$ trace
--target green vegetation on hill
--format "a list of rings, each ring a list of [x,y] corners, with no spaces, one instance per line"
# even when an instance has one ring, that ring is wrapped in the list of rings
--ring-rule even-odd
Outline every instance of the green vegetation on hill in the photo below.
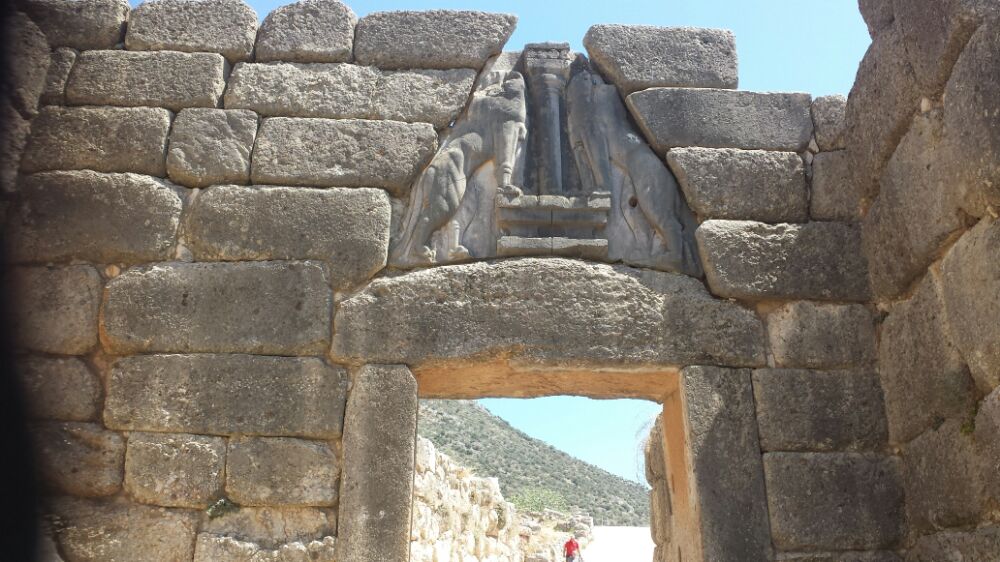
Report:
[[[535,510],[546,507],[563,511],[575,506],[594,517],[596,525],[645,526],[649,524],[648,488],[607,472],[573,457],[519,431],[475,402],[458,400],[421,400],[418,433],[433,442],[437,448],[463,465],[473,469],[479,477],[498,477],[503,495],[520,509]]]

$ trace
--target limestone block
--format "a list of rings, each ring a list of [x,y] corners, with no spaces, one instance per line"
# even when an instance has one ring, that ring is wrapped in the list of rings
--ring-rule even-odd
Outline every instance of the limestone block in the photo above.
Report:
[[[239,510],[231,511],[203,522],[201,531],[217,536],[231,537],[239,541],[252,543],[264,549],[279,549],[288,543],[306,543],[319,538],[336,535],[337,519],[336,509],[281,507],[283,508],[241,506]]]
[[[384,72],[373,97],[373,118],[410,122],[423,122],[430,123],[440,130],[455,120],[468,101],[477,73],[472,69],[452,69],[450,70],[423,70]]]
[[[875,334],[874,323],[871,313],[862,305],[823,304],[801,301],[785,304],[768,315],[767,320],[769,339],[776,367],[835,368],[869,365],[873,361],[875,353]]]
[[[766,497],[758,436],[755,421],[755,412],[750,371],[724,369],[713,367],[688,367],[681,372],[680,388],[691,475],[696,514],[699,519],[705,560],[721,561],[771,560],[771,542],[765,505]]]
[[[265,119],[259,132],[252,158],[252,182],[258,184],[327,187],[380,187],[388,189],[396,196],[407,195],[412,181],[433,155],[437,147],[437,134],[430,124],[409,124],[391,121],[276,118]]]
[[[936,258],[942,248],[965,224],[954,189],[954,182],[940,148],[942,141],[940,112],[932,112],[917,117],[887,165],[881,178],[879,196],[862,223],[864,249],[869,261],[872,287],[877,297],[886,299],[898,297],[919,277]]]
[[[117,493],[122,485],[125,448],[125,441],[119,433],[106,430],[98,424],[71,422],[60,423],[46,422],[32,426],[32,434],[43,484],[57,492],[84,497],[108,496]]]
[[[348,118],[365,118],[371,115],[371,101],[378,84],[381,73],[376,68],[340,63],[309,63],[274,62],[261,64],[243,63],[235,66],[225,96],[225,107],[249,109],[265,116]]]
[[[340,303],[335,321],[333,356],[348,359],[413,365],[424,361],[501,355],[562,365],[571,363],[628,365],[709,363],[756,366],[763,365],[762,326],[754,314],[734,304],[712,299],[698,280],[681,275],[559,259],[533,259],[529,258],[442,267],[374,280],[366,289]],[[615,334],[613,345],[609,345],[608,334]],[[461,334],[461,337],[441,337],[445,334]]]
[[[97,342],[97,317],[103,283],[98,273],[92,266],[76,265],[56,268],[42,267],[21,267],[12,270],[12,285],[17,296],[15,304],[14,333],[19,346],[38,351],[57,354],[76,355],[87,353]]]
[[[241,0],[151,0],[138,5],[132,10],[125,38],[126,48],[130,50],[153,50],[219,53],[231,62],[251,60],[258,26],[258,18],[253,9]]]
[[[69,421],[93,421],[100,411],[103,388],[98,376],[91,372],[84,362],[75,358],[53,358],[38,356],[26,356],[18,358],[17,365],[18,372],[28,404],[28,413],[35,418]]]
[[[738,82],[735,37],[730,30],[683,27],[662,27],[638,25],[603,25],[592,26],[584,37],[583,42],[592,62],[608,81],[617,86],[623,96],[651,87],[681,87],[735,89]]]
[[[860,220],[862,199],[861,186],[855,182],[852,176],[849,153],[845,150],[815,154],[812,164],[812,176],[810,210],[811,217],[815,220],[854,222]]]
[[[165,181],[137,174],[104,174],[87,170],[60,172],[44,172],[25,177],[21,185],[19,204],[8,225],[8,239],[12,241],[10,255],[14,262],[40,262],[70,260],[83,260],[101,263],[127,263],[168,259],[172,255],[183,204],[177,189]]]
[[[882,325],[878,364],[885,398],[891,441],[895,443],[907,442],[932,426],[937,420],[963,415],[971,408],[974,401],[974,383],[950,335],[941,299],[939,282],[934,275],[928,273],[912,298],[893,307]]]
[[[340,562],[357,562],[406,560],[409,552],[412,493],[418,401],[416,380],[404,365],[366,365],[355,374],[344,421],[343,456],[344,461],[336,560]]]
[[[914,545],[907,553],[905,562],[938,562],[944,560],[978,560],[987,561],[994,560],[1000,549],[1000,526],[990,525],[971,531],[947,531],[919,538]]]
[[[902,562],[902,558],[894,552],[888,551],[873,551],[869,552],[841,552],[819,553],[795,554],[785,554],[779,555],[776,559],[777,562]]]
[[[515,15],[467,11],[431,10],[427,11],[408,11],[376,12],[362,18],[357,24],[354,47],[355,60],[360,64],[392,69],[431,68],[435,69],[464,68],[481,69],[488,58],[499,53],[514,30],[517,20]]]
[[[811,98],[808,94],[794,93],[767,93],[714,89],[690,88],[652,88],[629,95],[625,101],[647,139],[658,152],[663,153],[670,148],[696,146],[714,148],[736,148],[802,152],[806,147],[813,135],[813,125],[810,112]]]
[[[899,476],[899,468],[894,458],[876,454],[860,453],[768,453],[763,456],[772,535],[776,547],[785,550],[849,549],[854,550],[891,549],[901,537],[903,493]]]
[[[1000,130],[995,119],[1000,112],[1000,99],[992,93],[1000,89],[1000,19],[991,19],[984,23],[973,36],[955,65],[945,91],[944,117],[946,134],[953,144],[953,150],[948,156],[957,172],[954,178],[963,197],[965,210],[976,216],[997,216],[1000,212]]]
[[[107,49],[114,48],[122,39],[125,24],[128,18],[130,6],[126,0],[26,0],[22,7],[45,34],[51,47],[68,47],[80,50]]]
[[[868,27],[870,36],[874,38],[878,33],[893,23],[894,19],[894,13],[893,0],[858,0],[860,11]]]
[[[845,117],[847,98],[841,95],[829,95],[814,99],[811,108],[811,112],[814,125],[814,132],[819,150],[825,152],[845,149],[846,145],[845,141],[846,125]]]
[[[128,503],[116,503],[68,498],[60,498],[54,502],[54,510],[58,523],[55,527],[61,551],[69,562],[184,562],[191,560],[199,517],[197,513],[144,506]]]
[[[228,64],[222,56],[210,53],[91,51],[79,54],[66,86],[66,102],[72,105],[99,105],[163,107],[175,111],[190,107],[218,107],[224,90],[229,69]]]
[[[65,89],[73,65],[78,55],[77,51],[70,48],[62,47],[52,51],[50,61],[40,102],[45,105],[65,105]]]
[[[905,47],[897,25],[891,25],[876,36],[860,64],[855,83],[850,93],[845,112],[847,149],[854,169],[854,180],[859,183],[859,189],[868,197],[873,197],[878,191],[877,184],[883,168],[910,124],[912,116],[917,110],[920,97],[912,67],[906,62]]]
[[[283,435],[331,439],[340,437],[347,389],[347,374],[342,368],[329,366],[319,359],[234,355],[151,355],[123,358],[116,362],[110,375],[104,418],[109,427],[127,430],[214,434]]]
[[[337,500],[340,471],[340,463],[334,450],[325,442],[277,437],[273,438],[235,438],[230,441],[228,461],[226,467],[226,493],[236,503],[245,505],[298,506],[334,506]]]
[[[132,499],[141,503],[173,507],[206,508],[221,495],[226,464],[226,442],[225,438],[194,435],[132,432],[129,436],[125,462],[125,488]]]
[[[102,338],[106,349],[117,354],[156,352],[203,353],[222,352],[285,355],[321,354],[329,343],[331,329],[332,295],[323,265],[315,262],[241,262],[237,263],[172,263],[130,269],[108,283],[103,310]]]
[[[204,187],[215,184],[230,183],[247,184],[250,178],[250,157],[258,127],[258,116],[251,111],[193,108],[179,111],[171,131],[166,163],[166,171],[172,181],[191,187]]]
[[[887,430],[882,395],[877,374],[867,371],[817,371],[786,369],[762,369],[754,372],[753,379],[761,446],[764,451],[827,451],[848,450],[855,451],[880,449],[886,444]]]
[[[809,202],[803,161],[797,153],[788,152],[749,151],[731,149],[677,148],[667,151],[666,159],[681,186],[688,203],[701,219],[723,219],[754,220],[764,222],[807,222]]]
[[[256,562],[336,562],[335,553],[336,538],[331,536],[324,537],[320,540],[312,540],[307,543],[295,542],[283,545],[275,549],[268,549],[251,542],[241,541],[233,538],[202,533],[198,537],[195,549],[194,562],[241,562],[249,560]]]
[[[188,245],[197,260],[315,259],[328,261],[330,281],[335,289],[363,282],[385,266],[388,252],[391,211],[389,199],[382,190],[362,188],[336,188],[320,190],[307,188],[215,186],[201,193],[186,216],[185,231]]]
[[[978,449],[980,475],[983,486],[984,497],[987,501],[995,503],[1000,497],[1000,480],[994,477],[1000,470],[1000,389],[996,389],[978,404],[978,411],[971,421],[973,428],[973,437]],[[969,428],[970,419],[965,417],[963,429],[967,432]]]
[[[40,97],[44,89],[50,61],[50,49],[45,36],[35,23],[21,12],[14,12],[5,19],[5,43],[8,65],[6,69],[9,90],[5,92],[15,107],[25,116],[30,116],[36,113]]]
[[[13,193],[17,188],[18,174],[23,152],[31,132],[31,123],[22,116],[11,104],[8,100],[1,100],[0,105],[0,117],[3,121],[4,126],[0,131],[0,193]]]
[[[41,109],[38,116],[32,121],[32,133],[24,153],[20,171],[27,173],[50,170],[77,170],[86,169],[101,172],[133,172],[155,176],[165,176],[166,144],[172,116],[166,109],[139,108],[88,107],[69,108],[48,106]]]
[[[357,17],[349,7],[338,0],[300,0],[294,3],[277,7],[266,16],[257,34],[255,56],[258,62],[277,61],[300,62],[351,62]]]
[[[1000,222],[984,220],[960,239],[945,256],[941,268],[942,293],[950,331],[956,345],[961,352],[979,388],[984,391],[988,391],[1000,385],[1000,277]]]
[[[748,221],[711,220],[703,223],[695,233],[709,286],[713,294],[724,297],[754,299],[771,298],[864,301],[868,299],[867,267],[862,253],[858,229],[846,224],[817,222],[801,225],[778,224],[772,225]]]

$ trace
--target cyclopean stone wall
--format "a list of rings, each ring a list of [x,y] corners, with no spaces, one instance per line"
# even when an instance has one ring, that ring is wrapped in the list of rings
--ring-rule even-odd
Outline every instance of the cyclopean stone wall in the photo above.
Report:
[[[736,91],[735,38],[722,30],[595,25],[585,37],[589,60],[553,44],[531,47],[536,70],[565,62],[589,70],[573,104],[603,95],[601,125],[617,135],[611,148],[589,129],[566,149],[562,167],[614,178],[611,196],[514,198],[496,213],[532,223],[536,235],[463,255],[449,225],[435,235],[446,265],[400,270],[387,265],[406,218],[431,190],[457,144],[474,152],[480,122],[511,150],[543,127],[511,106],[526,97],[513,54],[499,55],[516,22],[514,16],[450,11],[377,13],[359,19],[337,0],[307,0],[279,8],[262,21],[239,0],[156,0],[133,8],[117,0],[25,0],[11,23],[17,73],[4,101],[3,188],[22,381],[31,404],[54,550],[66,561],[226,560],[402,561],[410,555],[418,398],[564,395],[647,398],[665,404],[649,457],[658,560],[929,560],[994,551],[990,515],[994,501],[997,367],[996,102],[996,6],[991,2],[861,2],[875,37],[850,98]],[[628,227],[692,261],[614,261],[595,234],[611,212],[638,221]],[[491,169],[504,184],[518,176],[517,151],[484,159],[469,184],[478,190]],[[505,111],[503,128],[482,116],[491,95]],[[578,236],[581,215],[591,238],[556,237],[550,227]],[[635,196],[615,199],[624,181]],[[466,184],[444,174],[449,190]],[[682,248],[663,243],[674,233]]]

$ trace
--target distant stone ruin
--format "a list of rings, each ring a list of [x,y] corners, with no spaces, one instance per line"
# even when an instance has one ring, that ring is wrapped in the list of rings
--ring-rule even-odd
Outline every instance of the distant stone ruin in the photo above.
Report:
[[[31,409],[42,479],[48,556],[68,562],[233,561],[406,562],[413,546],[417,397],[462,398],[574,395],[655,400],[665,406],[647,452],[657,562],[996,560],[1000,547],[1000,222],[1000,7],[995,0],[860,0],[873,38],[849,97],[738,91],[735,37],[722,30],[597,25],[585,36],[586,55],[552,42],[503,53],[517,20],[511,15],[450,11],[375,13],[359,19],[338,0],[305,0],[276,9],[262,21],[240,0],[151,0],[132,9],[125,0],[24,0],[8,25],[15,75],[4,96],[0,175],[21,378]]]

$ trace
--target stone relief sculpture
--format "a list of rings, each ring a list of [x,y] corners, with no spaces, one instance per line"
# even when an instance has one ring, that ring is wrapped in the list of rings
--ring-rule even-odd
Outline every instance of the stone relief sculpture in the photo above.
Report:
[[[703,275],[692,237],[697,224],[669,170],[631,123],[618,91],[590,69],[585,57],[570,52],[567,44],[545,43],[526,46],[525,53],[505,53],[491,60],[476,84],[468,107],[413,186],[399,236],[390,253],[390,266],[408,268],[501,256],[558,255],[624,263],[697,276]]]

